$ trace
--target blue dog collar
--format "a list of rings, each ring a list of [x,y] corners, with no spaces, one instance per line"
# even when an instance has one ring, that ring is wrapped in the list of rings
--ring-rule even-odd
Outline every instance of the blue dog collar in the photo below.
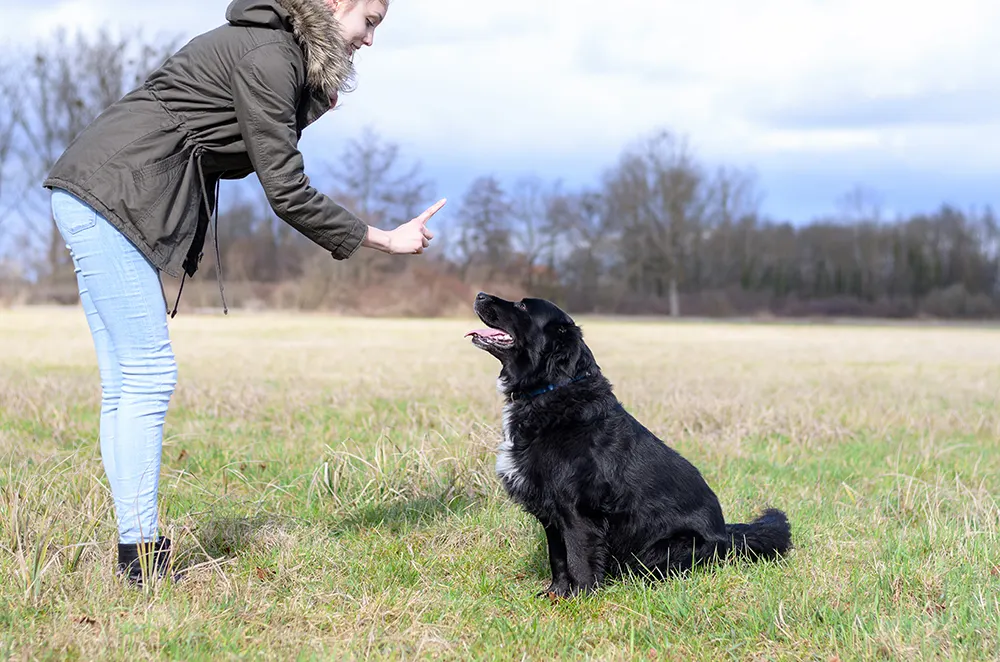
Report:
[[[532,398],[537,396],[574,383],[591,376],[590,372],[586,372],[566,382],[559,384],[549,384],[543,387],[526,392],[515,392],[511,394],[511,398],[515,400],[521,399]]]

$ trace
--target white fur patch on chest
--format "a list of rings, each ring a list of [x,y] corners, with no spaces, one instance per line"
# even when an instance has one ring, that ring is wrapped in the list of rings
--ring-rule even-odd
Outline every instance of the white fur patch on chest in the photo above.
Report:
[[[524,478],[513,454],[513,434],[511,422],[511,409],[513,405],[509,403],[504,406],[503,415],[503,438],[497,450],[495,471],[498,477],[505,482],[510,490],[519,490],[524,482]]]

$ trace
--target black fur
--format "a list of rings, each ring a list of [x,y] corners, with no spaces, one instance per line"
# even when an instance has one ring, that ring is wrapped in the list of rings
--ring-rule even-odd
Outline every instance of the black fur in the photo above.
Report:
[[[556,305],[541,299],[524,299],[516,303],[480,292],[473,308],[485,325],[506,332],[510,338],[472,332],[474,344],[492,354],[502,365],[497,389],[504,395],[504,441],[498,454],[497,471],[509,496],[540,521],[546,534],[552,577],[551,587],[541,593],[565,597],[597,588],[603,581],[629,571],[663,577],[720,558],[774,559],[791,549],[790,526],[783,511],[768,509],[751,523],[727,524],[717,497],[694,466],[650,432],[623,408],[583,339],[582,330]]]

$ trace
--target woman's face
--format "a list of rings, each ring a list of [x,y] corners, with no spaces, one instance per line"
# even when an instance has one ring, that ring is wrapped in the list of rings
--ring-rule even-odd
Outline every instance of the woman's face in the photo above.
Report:
[[[364,45],[372,46],[374,38],[374,31],[384,19],[387,11],[387,7],[383,0],[328,0],[328,4],[333,8],[334,15],[341,27],[343,36],[349,47],[351,56]]]

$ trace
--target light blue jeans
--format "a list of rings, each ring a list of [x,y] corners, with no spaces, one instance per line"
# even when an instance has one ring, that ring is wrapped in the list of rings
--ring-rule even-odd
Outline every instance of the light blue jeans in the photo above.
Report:
[[[66,191],[55,189],[50,198],[55,223],[69,250],[75,267],[81,303],[93,338],[102,388],[100,431],[100,452],[114,500],[120,544],[155,541],[158,535],[157,497],[159,482],[164,419],[177,379],[177,367],[168,333],[166,304],[157,270],[120,231],[92,208]]]

